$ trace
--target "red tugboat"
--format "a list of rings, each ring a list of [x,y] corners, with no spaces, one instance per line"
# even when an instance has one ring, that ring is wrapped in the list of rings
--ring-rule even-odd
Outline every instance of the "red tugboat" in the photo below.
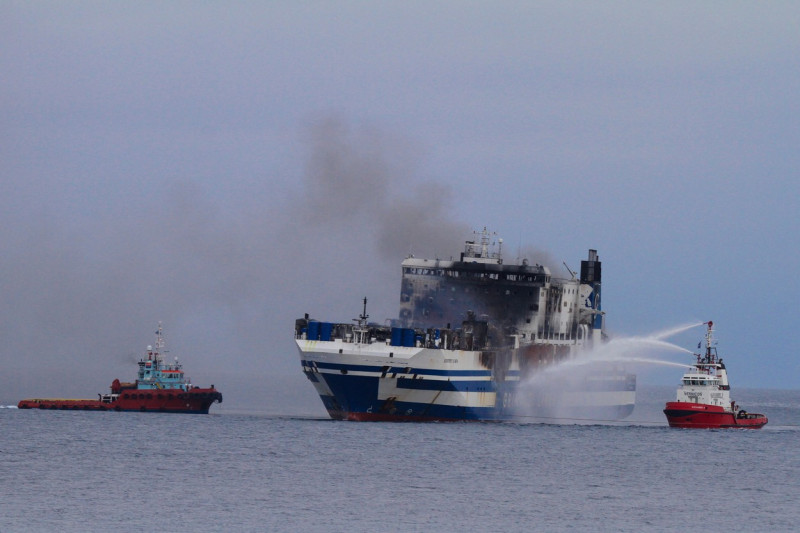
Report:
[[[705,355],[696,353],[697,362],[683,376],[682,383],[677,392],[677,401],[667,402],[664,411],[670,427],[689,428],[744,428],[759,429],[768,423],[766,415],[747,412],[738,408],[735,402],[730,400],[730,388],[726,368],[722,359],[718,357],[716,347],[712,346],[713,321],[708,321],[707,326]]]
[[[208,388],[195,387],[185,378],[182,366],[175,357],[175,363],[169,364],[164,361],[163,350],[165,346],[161,324],[159,322],[156,338],[155,348],[148,346],[145,356],[137,363],[139,367],[137,379],[134,383],[123,383],[116,379],[112,382],[110,394],[98,394],[98,399],[26,399],[19,402],[18,408],[23,409],[37,408],[42,409],[117,411],[141,411],[207,414],[211,405],[216,401],[222,403],[222,395],[212,385]]]

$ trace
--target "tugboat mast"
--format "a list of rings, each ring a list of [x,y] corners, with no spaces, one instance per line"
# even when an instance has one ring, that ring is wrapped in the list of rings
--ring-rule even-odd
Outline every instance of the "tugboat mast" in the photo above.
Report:
[[[163,360],[163,354],[165,343],[163,335],[163,331],[162,322],[159,320],[156,334],[155,355],[157,360]]]
[[[714,348],[712,352],[713,336],[713,321],[709,321],[705,324],[707,325],[706,338],[706,349],[705,358],[702,362],[700,354],[697,355],[698,363],[703,363],[716,364],[716,348]]]

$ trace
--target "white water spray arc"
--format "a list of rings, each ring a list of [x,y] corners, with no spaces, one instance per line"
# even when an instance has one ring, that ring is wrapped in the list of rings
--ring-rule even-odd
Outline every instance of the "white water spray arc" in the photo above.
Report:
[[[701,322],[671,328],[643,336],[617,337],[583,352],[575,357],[556,363],[526,377],[519,385],[518,391],[517,414],[524,418],[540,418],[550,422],[575,423],[576,417],[569,409],[569,402],[563,400],[551,402],[548,409],[541,408],[542,398],[580,397],[586,407],[580,419],[591,421],[594,417],[593,412],[602,412],[603,405],[592,404],[592,392],[586,389],[586,384],[607,372],[615,375],[621,368],[645,364],[684,368],[690,368],[690,365],[675,362],[654,357],[655,353],[673,352],[692,354],[692,351],[670,342],[665,339],[692,328],[702,326]]]

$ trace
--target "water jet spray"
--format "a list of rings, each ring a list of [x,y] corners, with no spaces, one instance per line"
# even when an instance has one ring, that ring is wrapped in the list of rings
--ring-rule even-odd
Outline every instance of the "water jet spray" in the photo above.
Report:
[[[586,406],[578,418],[585,420],[605,418],[594,414],[604,408],[594,388],[603,382],[597,378],[607,374],[621,373],[627,367],[638,365],[655,365],[671,367],[688,368],[692,366],[649,356],[655,352],[675,352],[693,354],[691,350],[669,342],[664,339],[705,323],[694,323],[675,327],[644,336],[617,337],[580,353],[575,357],[550,365],[524,377],[519,384],[516,411],[517,416],[528,418],[541,418],[553,423],[574,423],[576,415],[573,408],[578,405]]]

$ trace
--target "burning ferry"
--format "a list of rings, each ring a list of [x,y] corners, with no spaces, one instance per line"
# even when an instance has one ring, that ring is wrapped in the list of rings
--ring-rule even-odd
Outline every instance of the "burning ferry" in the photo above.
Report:
[[[411,256],[403,261],[399,317],[382,324],[368,322],[365,297],[360,318],[348,323],[325,322],[306,317],[296,320],[294,334],[304,372],[315,388],[330,416],[335,419],[413,421],[544,419],[619,419],[628,416],[634,408],[636,377],[617,367],[582,365],[584,372],[545,373],[561,363],[578,360],[595,345],[605,341],[604,316],[601,306],[601,263],[594,249],[581,264],[580,277],[568,269],[570,278],[555,278],[548,267],[524,260],[507,264],[502,257],[502,238],[496,241],[485,228],[467,243],[458,260],[421,259]]]

